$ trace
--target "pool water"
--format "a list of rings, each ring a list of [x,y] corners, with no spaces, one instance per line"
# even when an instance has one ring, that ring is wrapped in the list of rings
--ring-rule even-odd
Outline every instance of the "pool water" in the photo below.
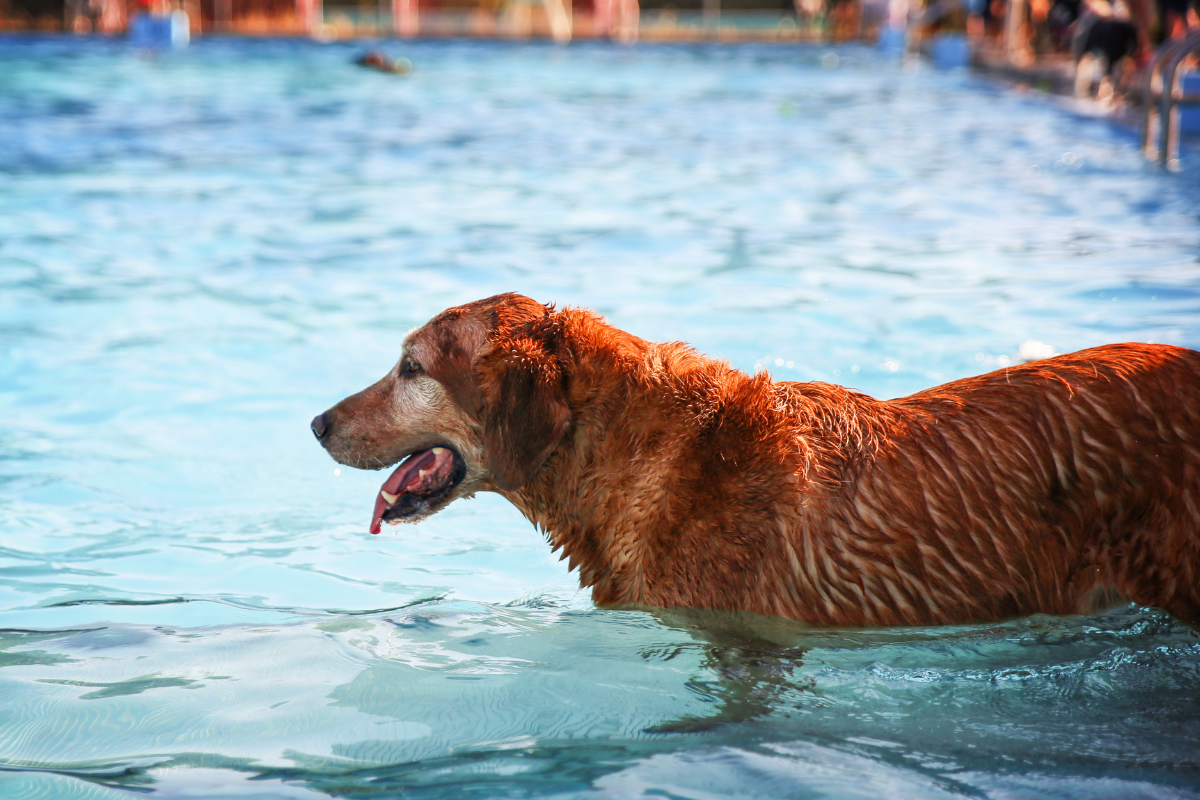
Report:
[[[1128,339],[1200,347],[1200,195],[1194,169],[1165,174],[1142,160],[1134,134],[1082,110],[972,76],[892,63],[856,46],[620,46],[461,42],[382,43],[417,67],[406,80],[351,66],[367,44],[204,38],[184,52],[149,57],[117,41],[4,37],[0,47],[0,797],[185,797],[1200,798],[1200,637],[1158,610],[1129,606],[1091,617],[1038,617],[954,628],[815,630],[785,620],[693,611],[598,610],[528,522],[494,495],[459,502],[422,525],[366,534],[381,475],[337,468],[307,431],[310,417],[389,370],[406,331],[447,306],[504,291],[601,310],[614,324],[653,340],[685,340],[748,371],[765,368],[780,379],[836,381],[887,398],[1015,362],[1037,342],[1061,352]]]

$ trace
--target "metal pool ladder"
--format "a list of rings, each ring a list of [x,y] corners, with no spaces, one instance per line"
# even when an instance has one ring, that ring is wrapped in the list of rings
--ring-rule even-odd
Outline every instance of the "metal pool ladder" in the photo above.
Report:
[[[1180,105],[1200,105],[1200,94],[1185,94],[1181,80],[1186,71],[1179,69],[1186,58],[1200,50],[1200,32],[1194,32],[1184,38],[1167,41],[1157,49],[1146,72],[1143,90],[1143,146],[1146,157],[1157,161],[1168,169],[1177,170],[1179,165]]]

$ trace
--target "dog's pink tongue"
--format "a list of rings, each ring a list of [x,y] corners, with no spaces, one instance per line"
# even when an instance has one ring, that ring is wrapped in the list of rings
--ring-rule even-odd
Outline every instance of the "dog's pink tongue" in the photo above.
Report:
[[[424,476],[419,475],[422,469],[426,470],[426,474],[448,472],[444,467],[453,463],[451,453],[442,447],[436,447],[429,450],[417,452],[401,463],[381,487],[376,499],[370,534],[380,534],[384,514],[390,506],[383,493],[395,496],[407,490],[418,489],[424,481]]]
[[[383,484],[376,498],[370,532],[372,534],[380,534],[383,516],[390,505],[384,496],[385,492],[392,495],[399,495],[402,486],[408,483],[408,476],[415,473],[412,468],[415,461],[424,460],[422,456],[429,455],[427,451],[411,456],[400,464]]]
[[[381,533],[382,518],[387,508],[386,502],[382,496],[378,495],[376,500],[372,522],[369,531],[372,535]]]

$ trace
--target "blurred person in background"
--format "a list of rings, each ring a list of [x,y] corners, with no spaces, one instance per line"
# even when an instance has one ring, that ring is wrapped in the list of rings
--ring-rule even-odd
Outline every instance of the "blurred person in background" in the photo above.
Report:
[[[1069,48],[1074,24],[1079,19],[1083,7],[1082,0],[1054,0],[1048,11],[1046,21],[1049,32],[1050,39],[1056,49],[1065,50]]]
[[[1137,26],[1129,6],[1122,0],[1110,4],[1104,0],[1083,0],[1084,10],[1075,24],[1071,40],[1071,50],[1076,66],[1075,93],[1077,97],[1094,97],[1103,102],[1113,99],[1124,79],[1136,72],[1138,54],[1148,54],[1150,50],[1150,25]]]
[[[1197,17],[1197,11],[1193,0],[1156,0],[1159,23],[1159,35],[1157,41],[1161,42],[1171,38],[1179,38],[1186,35],[1188,30],[1200,26],[1200,21]]]

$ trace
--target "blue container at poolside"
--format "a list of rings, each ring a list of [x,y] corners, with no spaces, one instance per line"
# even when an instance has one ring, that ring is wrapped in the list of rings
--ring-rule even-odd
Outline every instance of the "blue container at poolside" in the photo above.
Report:
[[[164,16],[156,16],[140,14],[130,20],[128,38],[130,43],[139,48],[154,49],[163,49],[186,46],[190,40],[190,25],[187,13],[181,9]]]
[[[1181,105],[1179,109],[1180,115],[1180,132],[1184,134],[1200,134],[1200,106],[1196,105],[1187,106]],[[1200,94],[1200,72],[1192,72],[1181,76],[1181,87],[1184,94]]]
[[[955,69],[969,66],[971,55],[971,46],[966,36],[960,33],[939,33],[932,38],[931,52],[933,61],[936,66],[943,69]]]
[[[896,24],[886,24],[880,28],[877,45],[882,52],[891,55],[901,55],[905,52],[907,45],[907,26]]]

